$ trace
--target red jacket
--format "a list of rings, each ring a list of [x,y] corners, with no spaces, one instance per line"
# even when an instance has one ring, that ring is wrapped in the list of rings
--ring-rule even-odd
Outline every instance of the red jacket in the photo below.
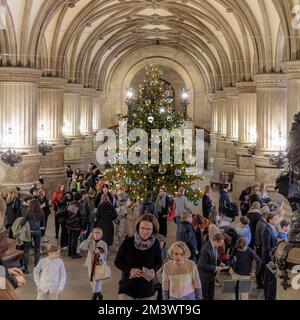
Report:
[[[55,191],[53,194],[52,199],[52,203],[55,209],[56,207],[57,209],[60,200],[61,200],[64,194],[64,192],[62,191]]]

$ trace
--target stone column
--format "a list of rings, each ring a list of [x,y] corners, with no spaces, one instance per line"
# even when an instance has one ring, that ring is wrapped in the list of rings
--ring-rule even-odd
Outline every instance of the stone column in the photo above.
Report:
[[[41,160],[40,175],[44,177],[45,185],[47,190],[52,191],[57,187],[59,183],[66,183],[66,176],[64,162],[64,142],[62,130],[63,126],[63,98],[65,79],[59,78],[51,78],[41,77],[39,84],[39,97],[37,129],[38,135],[38,142],[44,141],[47,143],[54,144],[52,153],[48,153],[44,156],[41,156]]]
[[[208,171],[209,169],[212,173],[214,169],[214,165],[215,157],[217,149],[217,143],[218,123],[218,114],[217,103],[217,99],[215,94],[209,94],[208,97],[208,101],[210,105],[211,115],[211,122],[210,141],[210,145],[208,153]]]
[[[84,138],[84,141],[82,145],[82,157],[84,161],[85,170],[90,162],[95,162],[95,153],[93,149],[94,142],[93,123],[93,101],[95,90],[91,89],[83,89],[81,93],[80,110],[80,123],[81,133]]]
[[[217,99],[217,112],[218,122],[217,139],[217,144],[215,157],[214,168],[214,178],[215,180],[219,180],[220,176],[220,172],[222,172],[224,168],[225,152],[225,143],[224,145],[227,130],[226,113],[226,99],[225,92],[223,91],[219,91],[216,93]]]
[[[84,165],[83,161],[81,157],[81,148],[83,141],[80,131],[80,106],[82,85],[76,84],[66,84],[64,91],[63,121],[64,129],[64,136],[71,140],[71,144],[65,147],[65,164],[69,164],[74,170],[77,166],[84,170]]]
[[[256,92],[256,88],[254,82],[242,82],[235,84],[239,92],[238,97],[238,121],[239,125],[238,136],[238,145],[236,149],[237,159],[237,169],[235,172],[233,186],[233,198],[237,200],[242,190],[254,184],[255,178],[255,161],[254,156],[248,153],[248,147],[256,144],[256,99],[257,101]]]
[[[225,146],[225,154],[224,169],[226,172],[230,172],[235,173],[237,164],[236,149],[236,145],[238,138],[238,90],[235,88],[225,88],[226,98],[226,112],[227,116],[226,118],[227,128]]]
[[[96,151],[100,144],[100,143],[96,141],[96,135],[99,130],[101,130],[101,104],[100,91],[96,91],[94,92],[93,103],[93,128],[94,136],[93,145],[93,149]]]
[[[295,61],[290,61],[282,64],[282,68],[287,82],[287,136],[291,128],[292,122],[293,124],[294,115],[300,112],[300,61],[299,60]]]
[[[281,143],[286,141],[287,123],[287,86],[284,74],[261,74],[255,76],[254,79],[256,83],[257,91],[257,147],[255,163],[255,178],[258,183],[264,183],[272,188],[275,184],[275,180],[280,173],[280,170],[270,163],[269,159],[266,156],[280,151],[281,148],[286,149]]]
[[[23,190],[29,190],[33,183],[38,182],[40,163],[40,156],[37,150],[37,114],[38,92],[38,84],[41,74],[41,70],[22,68],[0,68],[0,108],[1,116],[0,129],[0,148],[2,152],[10,148],[12,148],[19,152],[25,152],[29,154],[23,156],[22,162],[12,167],[4,163],[0,159],[0,185],[5,186],[18,186]]]

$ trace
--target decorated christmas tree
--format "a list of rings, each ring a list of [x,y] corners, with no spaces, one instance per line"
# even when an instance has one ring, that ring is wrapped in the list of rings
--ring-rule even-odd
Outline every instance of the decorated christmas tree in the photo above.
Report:
[[[144,83],[139,86],[139,95],[129,97],[127,101],[128,109],[128,114],[119,115],[121,121],[127,124],[128,135],[127,144],[129,149],[133,147],[137,157],[145,154],[145,147],[149,149],[146,158],[146,162],[135,164],[130,163],[129,161],[125,164],[121,164],[125,154],[118,151],[117,162],[106,171],[105,176],[117,186],[123,186],[129,195],[139,200],[143,199],[148,191],[152,191],[156,197],[161,187],[166,188],[169,194],[174,196],[180,186],[184,187],[186,191],[186,196],[197,205],[201,197],[201,191],[194,187],[194,181],[200,177],[186,174],[186,170],[188,166],[184,161],[183,150],[180,150],[180,158],[182,155],[182,162],[176,165],[174,161],[175,154],[174,149],[175,139],[163,134],[159,137],[155,137],[151,136],[152,130],[156,129],[160,130],[165,129],[170,132],[175,129],[181,132],[184,125],[184,116],[183,112],[176,111],[174,104],[173,90],[169,83],[163,80],[163,74],[159,69],[153,66],[148,66],[145,71],[145,78]],[[149,138],[145,146],[140,138],[139,145],[136,144],[139,138],[130,140],[132,129],[143,129]],[[163,160],[168,151],[170,155],[170,163],[165,163]],[[159,162],[153,160],[153,156],[159,157]],[[170,148],[164,144],[168,139]],[[156,144],[153,149],[153,138]]]

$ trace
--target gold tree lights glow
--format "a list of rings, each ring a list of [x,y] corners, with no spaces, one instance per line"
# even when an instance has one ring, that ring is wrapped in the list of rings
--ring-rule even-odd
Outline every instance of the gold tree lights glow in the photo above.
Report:
[[[125,188],[129,195],[140,200],[144,198],[147,191],[153,191],[155,196],[162,187],[166,188],[171,195],[174,195],[180,186],[184,187],[186,191],[186,195],[190,200],[195,201],[200,200],[201,196],[200,190],[194,187],[194,182],[200,178],[193,175],[188,175],[186,172],[188,165],[182,160],[180,164],[174,164],[174,138],[168,136],[163,134],[153,143],[153,136],[151,136],[151,130],[156,129],[160,130],[165,129],[169,132],[177,129],[181,130],[184,124],[184,114],[175,110],[174,105],[173,90],[169,84],[164,81],[162,72],[157,68],[153,66],[148,66],[145,70],[145,76],[144,83],[140,85],[139,91],[139,95],[134,95],[133,90],[129,88],[126,102],[128,106],[128,114],[119,114],[120,121],[127,121],[128,132],[132,132],[133,129],[140,128],[144,130],[152,139],[148,139],[148,162],[135,165],[131,163],[124,164],[120,164],[123,153],[118,150],[118,161],[106,171],[105,176],[117,186]],[[167,165],[163,160],[167,153],[170,155],[170,161]],[[128,139],[127,141],[128,147],[135,145],[137,141],[133,142]],[[138,157],[141,152],[141,148],[137,147],[135,151]],[[153,155],[159,158],[159,163],[153,161]],[[180,150],[183,159],[183,157],[184,151]],[[170,143],[163,143],[169,141]]]

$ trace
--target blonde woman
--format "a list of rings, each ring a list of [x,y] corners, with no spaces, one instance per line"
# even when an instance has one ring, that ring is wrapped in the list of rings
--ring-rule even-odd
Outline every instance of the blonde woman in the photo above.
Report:
[[[17,218],[21,216],[21,205],[20,200],[18,196],[18,192],[16,188],[12,188],[8,189],[8,194],[6,200],[7,209],[6,212],[6,229],[8,230],[10,239],[11,238],[13,238],[13,234],[12,233],[11,228],[14,222]]]
[[[186,244],[180,241],[173,243],[168,251],[171,260],[166,263],[163,268],[162,279],[162,290],[163,300],[200,300],[202,297],[202,292],[200,280],[196,264],[191,260],[189,260],[190,255],[190,251]]]
[[[88,273],[90,281],[91,286],[93,291],[92,300],[102,300],[103,298],[102,292],[103,282],[102,280],[95,280],[94,275],[95,265],[101,265],[105,263],[107,259],[108,248],[106,243],[101,240],[103,233],[100,228],[94,228],[91,233],[88,239],[83,241],[80,246],[80,249],[84,251],[88,251],[87,257],[84,265],[88,268]]]

